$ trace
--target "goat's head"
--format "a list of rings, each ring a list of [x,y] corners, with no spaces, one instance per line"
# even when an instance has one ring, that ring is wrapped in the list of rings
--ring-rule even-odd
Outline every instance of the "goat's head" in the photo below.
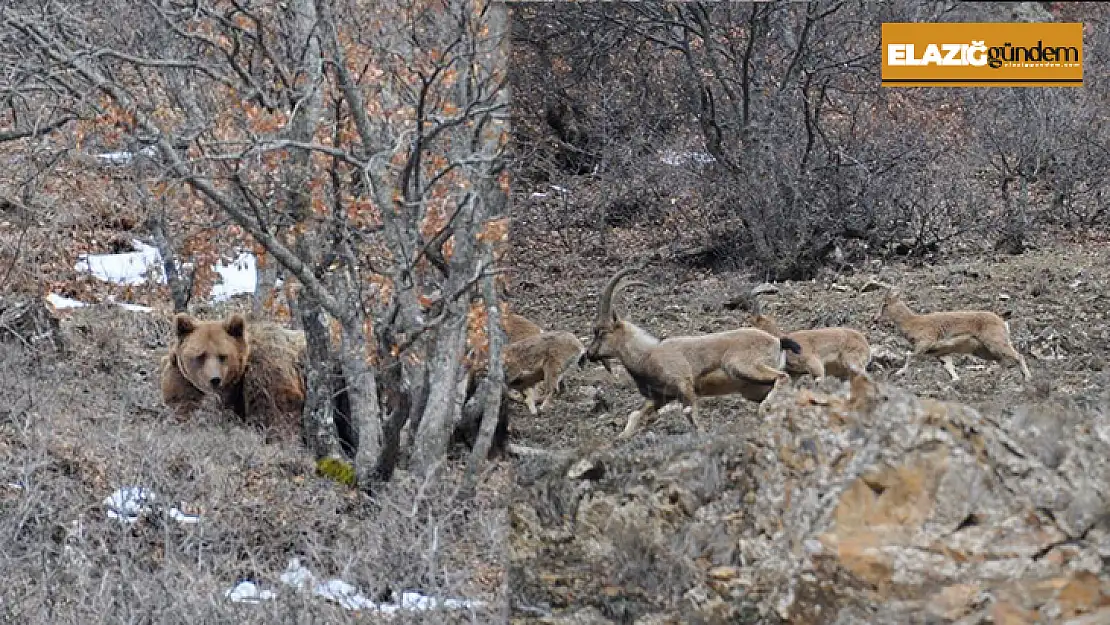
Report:
[[[880,306],[874,318],[874,322],[880,322],[885,318],[888,308],[901,300],[899,294],[893,287],[888,287],[884,293]]]
[[[763,314],[759,300],[759,295],[764,292],[758,285],[745,297],[749,313],[749,323],[754,327],[770,332],[770,328],[776,327],[773,319]]]
[[[587,349],[586,355],[589,360],[595,362],[599,361],[610,371],[609,359],[619,358],[620,348],[627,340],[632,329],[622,320],[613,305],[613,300],[619,289],[623,278],[639,267],[626,267],[617,272],[606,285],[599,297],[599,309],[593,325],[591,340]],[[648,286],[640,281],[629,284]]]

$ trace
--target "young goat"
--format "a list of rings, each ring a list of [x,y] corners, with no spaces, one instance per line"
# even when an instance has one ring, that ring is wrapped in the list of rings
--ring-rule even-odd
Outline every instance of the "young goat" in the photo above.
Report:
[[[871,360],[870,346],[864,334],[851,328],[831,327],[795,331],[783,334],[771,316],[763,314],[758,299],[758,286],[750,295],[751,321],[752,325],[777,337],[785,337],[795,340],[801,347],[801,354],[786,353],[786,371],[795,375],[808,373],[818,380],[827,374],[847,381],[854,375],[865,371]]]
[[[543,330],[540,326],[536,324],[522,315],[506,310],[502,316],[502,324],[509,344],[519,341],[541,334]]]
[[[1011,342],[1008,324],[995,313],[986,311],[957,311],[916,314],[901,300],[897,292],[889,289],[874,320],[889,319],[913,345],[913,350],[907,354],[905,365],[894,375],[904,375],[912,361],[926,355],[940,359],[953,382],[960,380],[951,357],[955,354],[971,354],[983,359],[1001,362],[1005,365],[1018,365],[1025,380],[1030,380],[1031,374],[1022,355],[1016,351]]]
[[[560,387],[564,375],[574,363],[583,366],[586,349],[574,334],[562,331],[547,331],[509,344],[504,351],[505,382],[511,390],[522,391],[530,413],[534,415],[538,412],[535,403],[535,388],[542,384],[542,402],[540,409],[546,410],[549,403]]]
[[[506,335],[506,343],[510,344],[542,334],[543,330],[540,326],[520,314],[512,312],[503,306],[502,325]],[[534,404],[534,398],[524,397],[516,389],[509,387],[506,397],[516,402]]]
[[[773,389],[777,381],[788,376],[783,370],[786,349],[800,354],[801,347],[790,338],[779,339],[757,328],[746,328],[698,336],[669,337],[661,341],[629,321],[621,318],[612,306],[614,294],[621,280],[636,268],[625,268],[612,277],[600,295],[598,315],[593,326],[593,338],[587,350],[587,358],[594,362],[612,358],[618,359],[632,377],[645,400],[639,409],[632,412],[619,439],[627,439],[635,434],[642,420],[677,398],[683,405],[683,412],[696,431],[702,430],[698,415],[697,397],[739,394],[752,401],[761,402]]]

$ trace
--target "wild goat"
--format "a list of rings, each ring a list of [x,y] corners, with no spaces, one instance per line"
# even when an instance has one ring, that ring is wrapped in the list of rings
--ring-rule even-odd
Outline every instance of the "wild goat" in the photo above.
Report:
[[[621,318],[612,306],[613,297],[621,280],[636,268],[624,268],[612,277],[600,295],[598,315],[593,326],[593,338],[587,350],[587,359],[597,362],[609,358],[617,358],[632,377],[645,400],[639,409],[632,412],[619,439],[628,439],[638,430],[641,420],[677,398],[683,405],[683,412],[696,431],[701,431],[697,403],[698,397],[740,394],[751,401],[760,402],[770,393],[780,378],[786,378],[784,349],[800,354],[801,347],[790,338],[779,339],[757,328],[746,328],[698,336],[671,337],[659,340],[631,322]]]
[[[951,357],[955,354],[971,354],[983,359],[1001,362],[1004,366],[1018,364],[1025,380],[1030,380],[1031,374],[1022,355],[1016,351],[1011,342],[1008,323],[995,313],[986,311],[956,311],[915,314],[900,298],[896,291],[888,289],[874,320],[891,319],[898,329],[913,345],[913,350],[908,353],[904,366],[894,374],[903,375],[913,360],[928,355],[940,359],[953,382],[960,380]]]
[[[507,310],[502,317],[502,324],[509,344],[538,335],[544,331],[541,327],[525,317],[519,314]]]
[[[503,308],[502,325],[506,335],[507,344],[511,344],[540,334],[544,331],[540,326],[523,316]],[[515,389],[509,387],[506,397],[516,402],[523,403],[535,401],[527,398]]]
[[[546,410],[549,403],[559,388],[563,377],[573,364],[583,365],[586,349],[573,333],[561,331],[547,331],[509,344],[504,351],[505,382],[511,390],[523,390],[530,414],[538,414],[535,402],[535,387],[543,383],[543,398],[541,409]]]
[[[758,299],[758,286],[750,295],[751,321],[752,325],[777,337],[785,337],[795,340],[801,347],[801,355],[786,354],[786,372],[796,375],[808,373],[819,379],[828,374],[846,381],[854,375],[865,371],[871,360],[870,346],[865,335],[854,329],[842,327],[831,327],[794,331],[787,334],[781,331],[773,317],[763,314]]]

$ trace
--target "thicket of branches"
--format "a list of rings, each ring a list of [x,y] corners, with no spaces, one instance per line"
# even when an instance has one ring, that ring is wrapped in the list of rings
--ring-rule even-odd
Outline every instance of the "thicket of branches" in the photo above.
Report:
[[[1108,102],[1106,81],[1096,74],[1110,51],[1105,8],[1075,3],[870,3],[857,0],[818,0],[806,3],[581,3],[572,7],[537,4],[517,5],[513,14],[514,151],[518,158],[515,215],[538,218],[537,228],[559,232],[568,247],[581,252],[605,248],[611,227],[639,227],[647,236],[645,247],[665,246],[689,262],[757,267],[770,278],[807,278],[826,264],[893,255],[924,256],[972,247],[1021,252],[1039,227],[1101,225],[1108,221],[1103,198],[1110,189],[1110,129],[1102,119]],[[883,89],[878,78],[882,21],[992,21],[1017,19],[1085,22],[1085,88]]]
[[[66,282],[77,250],[113,251],[89,232],[133,231],[157,243],[163,255],[170,297],[179,311],[211,284],[209,266],[236,245],[256,250],[266,265],[258,303],[270,305],[280,267],[293,312],[309,339],[309,396],[305,425],[318,456],[337,455],[332,394],[344,389],[360,440],[355,461],[360,484],[388,478],[397,462],[401,427],[411,427],[413,468],[426,470],[442,458],[462,408],[468,354],[486,351],[488,300],[506,233],[507,174],[501,160],[507,136],[506,7],[483,0],[405,0],[391,4],[358,0],[293,0],[281,3],[233,0],[58,2],[6,2],[0,14],[0,144],[9,167],[2,195],[7,213],[2,249],[11,287],[40,292]],[[49,260],[40,256],[58,225],[71,225],[77,249],[52,249]],[[499,367],[492,366],[481,405],[490,419],[497,418]],[[102,152],[127,152],[125,167],[106,167]],[[474,458],[483,458],[489,445],[489,436],[477,441]]]

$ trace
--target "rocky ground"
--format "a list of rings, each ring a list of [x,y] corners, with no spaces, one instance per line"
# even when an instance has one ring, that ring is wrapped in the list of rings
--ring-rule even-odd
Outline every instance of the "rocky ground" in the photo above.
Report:
[[[616,443],[615,436],[639,401],[630,379],[619,367],[616,381],[598,367],[568,375],[567,391],[540,417],[514,411],[513,434],[518,444],[569,452],[561,458],[526,457],[518,460],[513,504],[510,585],[518,622],[619,623],[1110,623],[1110,421],[1103,369],[1110,350],[1105,300],[1110,257],[1102,238],[1061,238],[1020,256],[987,256],[920,267],[875,264],[850,274],[826,274],[816,281],[778,284],[779,292],[761,300],[784,329],[846,324],[866,332],[876,355],[868,381],[860,380],[854,389],[831,380],[819,389],[801,379],[760,406],[735,398],[706,399],[701,413],[710,432],[694,436],[678,410],[666,411],[631,441]],[[1023,385],[1019,372],[967,357],[956,360],[962,380],[953,385],[939,363],[925,361],[902,378],[891,378],[909,346],[891,327],[873,320],[882,293],[862,288],[874,279],[895,285],[918,311],[970,308],[994,310],[1008,319],[1016,348],[1026,355],[1035,379]],[[621,309],[656,336],[709,332],[744,325],[746,312],[727,303],[755,283],[750,275],[701,273],[656,262],[636,276],[652,287],[629,289]],[[594,262],[524,253],[514,267],[514,307],[543,325],[587,337],[598,291],[622,261]]]

